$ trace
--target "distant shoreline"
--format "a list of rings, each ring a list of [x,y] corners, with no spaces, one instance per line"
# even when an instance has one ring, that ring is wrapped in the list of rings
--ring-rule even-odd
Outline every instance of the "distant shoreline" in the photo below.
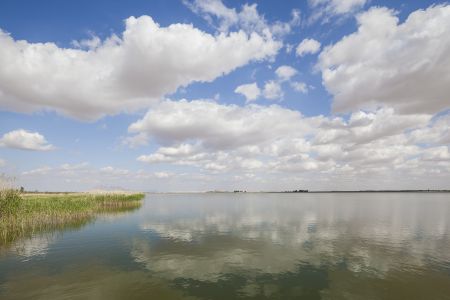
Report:
[[[419,190],[332,190],[318,191],[314,190],[310,191],[311,190],[297,191],[258,191],[254,192],[250,191],[242,191],[237,192],[231,191],[208,191],[204,193],[276,193],[291,194],[314,193],[450,193],[450,190],[444,189],[446,190],[425,190],[421,189]],[[176,191],[171,193],[177,193]],[[182,193],[184,192],[179,192]]]
[[[437,193],[449,193],[450,191],[450,190],[363,190],[359,191],[349,190],[344,190],[340,191],[308,191],[308,193],[430,193],[428,192]]]
[[[269,194],[292,194],[315,193],[450,193],[450,190],[433,190],[428,190],[331,190],[319,191],[315,190],[295,191],[176,191],[168,192],[146,191],[118,191],[110,192],[104,191],[100,192],[84,191],[80,192],[72,191],[26,191],[21,194],[26,195],[58,195],[97,194],[132,194],[137,193],[160,194],[205,194],[209,193],[214,194],[214,193],[221,194],[219,193],[236,194],[254,193]]]

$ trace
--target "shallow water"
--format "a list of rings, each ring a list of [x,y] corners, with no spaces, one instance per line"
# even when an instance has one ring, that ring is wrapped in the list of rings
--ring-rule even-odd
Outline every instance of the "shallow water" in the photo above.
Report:
[[[450,299],[450,193],[368,193],[232,194],[211,194],[148,194],[141,209],[130,213],[99,216],[97,220],[79,229],[42,234],[17,241],[6,250],[0,253],[0,299],[261,299]]]

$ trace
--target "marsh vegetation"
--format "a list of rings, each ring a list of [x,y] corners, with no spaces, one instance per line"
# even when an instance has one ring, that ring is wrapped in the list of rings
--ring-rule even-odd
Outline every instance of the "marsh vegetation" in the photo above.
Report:
[[[121,194],[117,193],[105,194],[72,193],[66,194],[32,194],[22,193],[18,190],[9,188],[0,190],[0,245],[6,245],[22,237],[30,236],[34,234],[53,230],[64,229],[68,227],[79,227],[93,220],[97,214],[107,212],[119,212],[133,210],[139,208],[144,194]]]

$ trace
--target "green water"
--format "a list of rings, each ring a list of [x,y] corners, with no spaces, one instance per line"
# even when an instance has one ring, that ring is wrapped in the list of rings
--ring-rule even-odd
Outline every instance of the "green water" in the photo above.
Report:
[[[103,214],[82,227],[37,234],[0,248],[0,299],[442,299],[450,299],[450,193],[408,193],[268,194],[212,194],[148,194],[140,210],[118,214]]]

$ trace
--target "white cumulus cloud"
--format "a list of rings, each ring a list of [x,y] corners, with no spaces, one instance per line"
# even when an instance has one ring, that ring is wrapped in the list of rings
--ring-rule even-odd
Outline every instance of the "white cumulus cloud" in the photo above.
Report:
[[[125,23],[125,29],[121,36],[113,35],[100,43],[94,36],[92,43],[80,42],[78,46],[86,48],[61,48],[53,43],[31,43],[24,40],[16,40],[10,35],[0,29],[0,109],[20,112],[30,112],[42,110],[52,110],[78,119],[93,120],[106,115],[148,107],[159,98],[193,82],[208,82],[252,61],[272,58],[283,45],[273,39],[270,34],[249,33],[242,31],[212,35],[198,29],[189,24],[173,24],[167,27],[162,27],[149,16],[129,17]]]
[[[0,146],[10,148],[20,149],[24,150],[45,151],[54,150],[55,148],[54,146],[48,143],[44,136],[37,132],[33,132],[27,131],[23,129],[18,129],[4,134],[0,141]]]
[[[328,47],[320,54],[318,66],[321,70],[323,82],[328,91],[334,96],[333,107],[334,111],[353,111],[361,108],[370,109],[375,109],[380,106],[389,106],[402,113],[435,113],[450,107],[450,96],[449,92],[450,80],[450,25],[450,5],[436,5],[424,10],[415,11],[401,24],[395,12],[386,8],[373,8],[361,14],[357,18],[359,26],[356,32],[345,37],[335,44]]]
[[[142,134],[155,138],[161,142],[175,142],[179,143],[197,140],[201,141],[202,145],[208,148],[219,149],[226,149],[238,146],[250,145],[260,141],[265,141],[269,138],[275,139],[280,136],[296,130],[305,131],[307,127],[301,121],[301,113],[296,111],[288,110],[275,105],[269,106],[250,105],[243,107],[232,105],[223,105],[208,101],[198,100],[191,101],[182,100],[178,101],[165,101],[150,111],[141,119],[129,126],[129,133]],[[176,150],[170,148],[166,149],[164,154],[184,153],[193,152],[192,148],[188,147]]]
[[[287,81],[291,79],[291,77],[292,77],[298,73],[298,71],[294,68],[290,66],[284,65],[279,67],[278,67],[275,72],[275,73],[279,79],[283,81]]]
[[[403,187],[431,186],[442,187],[450,171],[450,165],[448,147],[448,114],[435,119],[432,114],[399,114],[392,108],[382,108],[375,111],[357,111],[345,117],[328,116],[304,117],[299,112],[275,105],[269,106],[249,105],[242,107],[234,105],[226,105],[204,100],[182,101],[166,101],[153,108],[140,120],[130,125],[129,130],[131,134],[144,135],[148,140],[152,139],[161,146],[152,153],[140,155],[138,161],[153,164],[194,167],[208,174],[228,174],[236,178],[246,178],[254,184],[277,178],[291,177],[320,180],[320,186],[337,187],[336,181],[351,188],[357,178],[365,178],[364,185],[369,187],[392,188],[386,180],[400,177],[406,179],[399,184]],[[437,174],[432,181],[424,179],[431,174]],[[382,183],[373,182],[374,178],[383,179]]]
[[[281,100],[284,94],[280,84],[280,82],[274,80],[270,80],[266,82],[265,81],[263,92],[264,97],[270,100]]]
[[[320,49],[321,47],[321,43],[314,39],[305,39],[297,46],[296,51],[296,55],[299,56],[303,56],[307,54],[313,54],[317,53]]]
[[[236,93],[237,93],[241,94],[245,96],[247,102],[253,101],[257,99],[260,96],[261,92],[256,82],[254,83],[248,84],[244,84],[237,87],[234,91]]]

